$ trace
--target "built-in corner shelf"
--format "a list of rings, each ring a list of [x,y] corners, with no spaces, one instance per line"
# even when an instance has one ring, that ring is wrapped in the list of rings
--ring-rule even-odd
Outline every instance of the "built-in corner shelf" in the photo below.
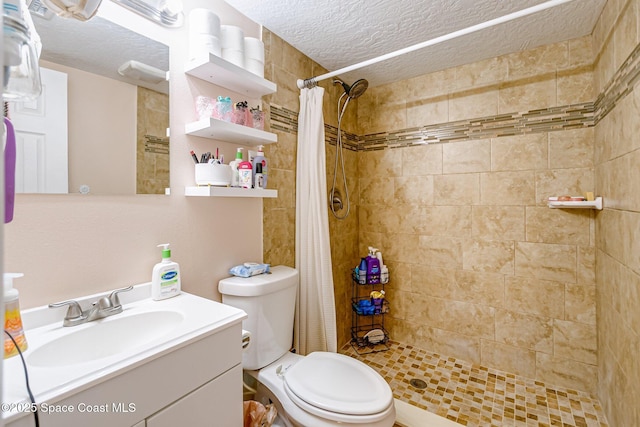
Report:
[[[223,121],[212,118],[206,118],[195,122],[187,123],[185,129],[185,134],[196,136],[250,146],[264,145],[277,142],[277,135],[272,133],[246,126]]]
[[[187,186],[185,189],[185,196],[208,197],[232,197],[255,198],[277,198],[277,190],[273,189],[254,189],[230,187],[200,186]]]
[[[185,73],[216,85],[221,86],[238,93],[243,94],[250,98],[259,98],[277,91],[277,86],[276,84],[219,57],[211,53],[192,60],[185,65]]]
[[[552,200],[552,197],[548,201],[548,208],[574,209],[590,209],[603,210],[603,201],[602,197],[598,197],[591,201],[562,201]]]

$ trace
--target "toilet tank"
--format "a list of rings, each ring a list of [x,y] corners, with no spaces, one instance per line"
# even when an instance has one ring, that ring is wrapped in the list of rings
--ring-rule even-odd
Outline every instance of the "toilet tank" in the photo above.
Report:
[[[273,362],[289,351],[292,345],[295,305],[299,279],[297,270],[286,266],[275,266],[270,269],[271,274],[261,274],[247,278],[231,277],[221,280],[217,289],[222,295],[222,303],[244,310],[248,316],[243,322],[243,329],[251,333],[250,345],[243,353],[243,368],[251,370],[259,369]]]

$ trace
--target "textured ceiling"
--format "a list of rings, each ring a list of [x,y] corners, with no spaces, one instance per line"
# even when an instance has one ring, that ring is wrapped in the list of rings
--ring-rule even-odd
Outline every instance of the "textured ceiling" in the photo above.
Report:
[[[169,47],[132,31],[99,17],[95,17],[86,22],[54,16],[49,20],[33,16],[34,24],[42,42],[43,47],[41,55],[41,59],[75,68],[114,79],[123,81],[136,85],[144,86],[157,91],[168,93],[168,83],[151,84],[120,76],[117,71],[121,64],[129,60],[136,60],[165,71],[169,69]]]
[[[333,71],[496,18],[542,3],[544,0],[272,0],[227,0],[228,3],[253,20],[270,30],[328,70]],[[341,75],[349,83],[359,78],[367,78],[372,87],[464,64],[583,36],[591,33],[606,0],[574,0],[565,4],[398,57]],[[296,76],[303,79],[313,76]]]

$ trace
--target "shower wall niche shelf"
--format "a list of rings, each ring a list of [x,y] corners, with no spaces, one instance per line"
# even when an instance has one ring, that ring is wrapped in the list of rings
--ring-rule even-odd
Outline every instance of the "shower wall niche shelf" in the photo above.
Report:
[[[240,188],[226,187],[204,186],[189,186],[185,188],[185,196],[214,197],[232,197],[255,198],[277,198],[277,190],[273,189],[256,189]]]
[[[591,201],[561,201],[549,199],[548,202],[548,208],[573,209],[590,209],[603,210],[603,201],[602,197],[598,197]]]
[[[278,88],[276,84],[248,71],[209,52],[208,56],[202,56],[188,62],[185,67],[185,73],[187,74],[228,89],[251,98],[256,98],[276,92]]]
[[[205,119],[185,124],[185,134],[196,136],[250,146],[264,145],[277,142],[277,135],[272,133],[246,126],[223,121],[212,118],[205,118]]]

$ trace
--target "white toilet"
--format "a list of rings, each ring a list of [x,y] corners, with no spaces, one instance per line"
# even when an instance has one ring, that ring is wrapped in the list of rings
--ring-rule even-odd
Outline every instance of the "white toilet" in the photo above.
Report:
[[[243,369],[258,381],[258,400],[271,400],[275,405],[283,423],[288,427],[316,427],[345,426],[392,427],[395,421],[395,408],[391,389],[384,379],[375,371],[363,363],[348,356],[327,352],[316,352],[303,356],[288,352],[292,344],[295,303],[298,284],[298,273],[295,269],[284,266],[271,267],[271,274],[264,274],[248,278],[232,277],[219,281],[219,289],[224,303],[244,310],[249,317],[243,321],[243,329],[250,332],[250,345],[243,353]]]

